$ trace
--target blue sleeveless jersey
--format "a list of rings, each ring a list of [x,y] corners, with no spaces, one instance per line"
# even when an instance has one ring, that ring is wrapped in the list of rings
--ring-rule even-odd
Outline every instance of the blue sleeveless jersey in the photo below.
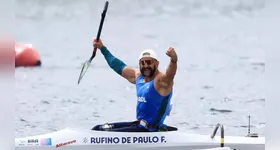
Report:
[[[137,120],[145,120],[148,124],[157,125],[164,125],[164,121],[166,117],[170,112],[171,111],[171,107],[170,102],[172,95],[172,90],[169,95],[165,96],[162,96],[155,90],[154,85],[154,80],[148,81],[150,82],[145,82],[144,79],[143,75],[141,75],[137,77],[136,81],[136,85],[137,99],[138,99],[136,111],[137,116]]]

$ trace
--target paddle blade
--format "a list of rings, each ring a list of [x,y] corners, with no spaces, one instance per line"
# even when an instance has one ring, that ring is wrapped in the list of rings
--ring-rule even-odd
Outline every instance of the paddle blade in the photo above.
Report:
[[[89,60],[87,60],[84,64],[81,71],[78,81],[78,85],[85,74],[90,65],[91,61]]]

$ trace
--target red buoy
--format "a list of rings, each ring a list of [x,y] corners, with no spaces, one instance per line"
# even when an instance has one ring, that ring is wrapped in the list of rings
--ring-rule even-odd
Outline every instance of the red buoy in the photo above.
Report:
[[[16,54],[15,61],[15,65],[16,67],[21,66],[27,67],[32,66],[41,66],[41,62],[40,57],[38,53],[32,46],[32,44],[19,44],[15,45],[15,50]]]

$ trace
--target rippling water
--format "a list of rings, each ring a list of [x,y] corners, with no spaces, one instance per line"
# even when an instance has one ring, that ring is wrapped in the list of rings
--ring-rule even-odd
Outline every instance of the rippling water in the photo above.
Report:
[[[263,37],[266,27],[262,23],[266,15],[265,4],[264,0],[179,0],[175,1],[159,0],[150,1],[146,0],[115,0],[110,2],[102,34],[103,43],[110,49],[113,54],[133,67],[137,67],[137,59],[140,52],[145,48],[154,48],[160,57],[160,70],[164,70],[168,63],[168,58],[165,54],[165,50],[170,46],[175,47],[179,57],[178,69],[175,82],[173,101],[174,107],[171,117],[167,118],[166,122],[171,125],[176,126],[183,131],[210,134],[217,122],[225,125],[227,134],[244,136],[247,132],[248,115],[251,115],[252,131],[264,135],[265,119],[264,109],[265,105],[264,81],[265,63],[265,46],[268,42]],[[83,62],[91,56],[92,45],[91,44],[92,38],[96,36],[101,14],[105,1],[75,0],[16,0],[15,20],[17,24],[16,35],[16,43],[32,43],[41,55],[43,66],[39,68],[17,68],[15,76],[16,82],[16,137],[27,136],[45,133],[61,129],[66,127],[91,128],[98,123],[134,120],[136,100],[135,87],[112,71],[108,66],[101,53],[98,52],[81,83],[77,86],[77,81]]]

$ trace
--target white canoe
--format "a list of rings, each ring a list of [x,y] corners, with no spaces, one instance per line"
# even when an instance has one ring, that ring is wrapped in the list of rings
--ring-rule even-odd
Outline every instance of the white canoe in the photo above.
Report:
[[[163,150],[171,149],[174,150],[183,150],[206,149],[213,149],[221,146],[220,145],[221,139],[220,134],[212,138],[208,135],[204,135],[189,133],[185,133],[180,131],[158,132],[148,132],[150,133],[142,132],[133,133],[129,132],[116,132],[96,131],[80,129],[68,128],[55,132],[36,136],[15,139],[15,150],[53,150],[59,148],[59,149],[70,150],[113,150],[122,149],[120,150],[131,149],[141,149],[146,148],[156,150],[156,149]],[[224,136],[224,146],[232,149],[241,150],[265,150],[265,137],[228,136]],[[228,148],[222,148],[221,150],[228,150]]]

